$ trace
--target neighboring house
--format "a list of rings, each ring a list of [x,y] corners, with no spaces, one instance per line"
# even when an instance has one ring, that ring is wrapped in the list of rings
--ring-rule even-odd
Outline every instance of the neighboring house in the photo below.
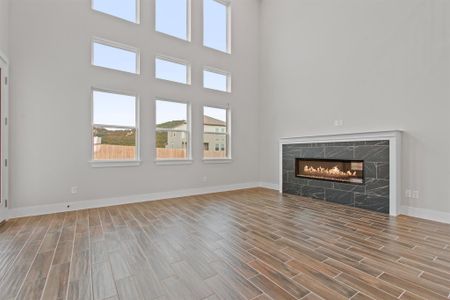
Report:
[[[226,147],[226,135],[218,134],[214,133],[226,133],[226,124],[225,122],[208,116],[204,116],[204,132],[205,132],[203,140],[204,142],[204,151],[225,151]],[[181,149],[186,148],[187,142],[187,137],[185,132],[167,132],[167,143],[164,148],[177,149]],[[165,129],[169,128],[175,130],[186,130],[187,126],[186,122],[180,123],[173,122],[175,126],[169,127],[164,126]]]

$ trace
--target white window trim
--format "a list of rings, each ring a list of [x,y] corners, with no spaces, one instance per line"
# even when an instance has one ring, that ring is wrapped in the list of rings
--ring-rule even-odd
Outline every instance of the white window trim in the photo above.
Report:
[[[120,91],[109,89],[95,87],[91,87],[91,94],[90,98],[91,106],[91,118],[90,141],[90,146],[91,150],[90,155],[91,159],[89,162],[92,167],[118,167],[139,166],[141,162],[140,157],[140,118],[139,120],[140,112],[140,100],[138,95],[134,93],[124,91]],[[94,98],[93,96],[95,91],[115,94],[135,97],[135,117],[136,127],[120,126],[116,126],[122,128],[135,128],[136,132],[136,158],[133,160],[94,160],[94,146],[93,139],[94,117]],[[113,125],[96,124],[99,125],[103,125],[112,127],[116,127]]]
[[[160,31],[159,32],[156,28],[156,19],[157,9],[156,4],[157,6],[157,1],[155,0],[154,3],[154,10],[153,8],[154,14],[154,26],[155,32],[164,36],[175,39],[181,41],[187,42],[191,42],[192,32],[192,21],[191,23],[192,7],[191,0],[186,0],[186,9],[187,7],[186,14],[187,14],[186,19],[187,24],[186,25],[186,39],[180,38],[176,36]]]
[[[202,136],[202,156],[203,152],[204,134],[207,133],[221,135],[225,135],[227,138],[227,145],[226,149],[227,157],[219,158],[207,158],[203,157],[202,159],[204,163],[228,163],[232,161],[232,141],[231,110],[229,104],[225,106],[220,106],[214,105],[204,104],[202,110],[202,130],[201,128]],[[227,130],[225,133],[207,132],[204,131],[204,124],[203,120],[204,114],[204,107],[209,107],[213,108],[224,109],[226,110],[227,126]]]
[[[140,51],[138,48],[117,42],[105,39],[104,38],[94,37],[91,42],[91,65],[97,68],[118,72],[131,74],[136,75],[140,75]],[[136,72],[130,72],[107,67],[95,65],[94,62],[94,45],[95,43],[100,44],[107,46],[124,50],[136,53]]]
[[[136,22],[131,21],[105,12],[100,11],[95,9],[94,6],[94,0],[91,0],[91,9],[96,13],[109,16],[119,20],[127,22],[132,24],[136,24],[139,25],[140,23],[140,17],[141,5],[140,0],[135,0],[136,4],[136,13],[135,18],[136,16]]]
[[[179,85],[183,85],[187,86],[191,85],[191,63],[188,61],[164,55],[156,55],[154,61],[154,78],[161,81],[173,83]],[[156,77],[156,61],[157,59],[166,61],[178,64],[185,65],[186,67],[186,83],[184,83],[167,79],[161,78]],[[174,101],[172,100],[166,100],[169,101]]]
[[[227,10],[226,9],[227,17],[227,27],[226,25],[227,31],[226,37],[227,39],[227,43],[226,51],[224,51],[214,48],[205,45],[204,38],[204,25],[205,27],[204,20],[204,13],[205,15],[204,6],[204,0],[203,1],[202,7],[203,9],[203,13],[202,18],[203,22],[202,39],[203,39],[202,43],[205,48],[213,50],[222,53],[228,54],[232,54],[232,37],[231,33],[232,29],[232,20],[231,16],[232,12],[231,7],[231,0],[211,0],[217,2],[226,6]]]
[[[205,82],[204,76],[204,72],[203,73],[203,88],[207,90],[212,91],[223,93],[231,93],[232,89],[231,88],[231,73],[227,71],[222,70],[217,68],[206,66],[203,69],[203,71],[205,71],[214,73],[226,76],[226,91],[219,90],[205,87],[204,81]]]
[[[190,164],[193,162],[192,149],[192,129],[191,106],[190,102],[186,101],[177,100],[169,99],[162,97],[156,97],[154,104],[154,117],[153,115],[155,138],[154,142],[155,144],[154,149],[155,153],[154,158],[154,163],[164,165],[179,164]],[[188,135],[187,153],[187,157],[178,159],[174,158],[164,159],[158,159],[156,155],[156,134],[158,131],[175,132],[184,132]],[[156,117],[157,113],[156,104],[157,101],[162,101],[186,104],[187,130],[170,130],[158,129],[156,123]]]

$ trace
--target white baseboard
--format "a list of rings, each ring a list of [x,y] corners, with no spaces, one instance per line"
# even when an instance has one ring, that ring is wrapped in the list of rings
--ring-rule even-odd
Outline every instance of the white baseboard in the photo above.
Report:
[[[407,206],[401,206],[400,214],[406,215],[419,218],[450,224],[450,213],[427,209],[411,207]]]
[[[261,187],[275,190],[279,190],[279,185],[278,183],[264,182],[260,182],[259,185]]]
[[[126,196],[111,198],[87,200],[34,206],[13,208],[8,210],[8,217],[12,218],[41,215],[85,209],[103,207],[117,205],[143,202],[182,197],[205,194],[229,191],[243,189],[259,187],[261,185],[257,182],[250,182],[248,183],[244,183],[218,186],[195,188],[165,192]]]

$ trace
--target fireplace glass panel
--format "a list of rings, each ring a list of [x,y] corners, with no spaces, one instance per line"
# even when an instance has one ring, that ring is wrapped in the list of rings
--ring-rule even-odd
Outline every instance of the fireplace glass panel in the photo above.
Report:
[[[295,163],[296,165],[296,176],[299,177],[312,179],[351,183],[358,184],[364,184],[364,162],[360,160],[346,160],[324,159],[309,159],[297,158]]]

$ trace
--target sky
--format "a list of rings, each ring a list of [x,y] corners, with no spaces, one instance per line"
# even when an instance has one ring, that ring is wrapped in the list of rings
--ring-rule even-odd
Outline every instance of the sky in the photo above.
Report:
[[[127,126],[135,126],[135,97],[111,94],[95,91],[94,96],[94,123],[99,124]],[[186,28],[187,20],[187,12],[186,0],[156,0],[157,12],[155,30],[187,40],[187,32]],[[227,15],[225,6],[213,0],[204,0],[204,45],[226,52],[226,19]],[[135,73],[136,71],[137,53],[98,43],[93,44],[93,65],[100,66]],[[93,0],[93,9],[136,23],[136,0]],[[182,83],[186,83],[187,66],[155,58],[155,76],[162,79],[166,79]],[[157,124],[173,120],[185,119],[186,107],[180,104],[176,105],[169,103],[160,105]],[[204,71],[204,87],[225,91],[227,87],[226,76],[220,74]],[[217,119],[226,121],[226,115],[225,110],[210,108],[205,108],[205,114]]]

